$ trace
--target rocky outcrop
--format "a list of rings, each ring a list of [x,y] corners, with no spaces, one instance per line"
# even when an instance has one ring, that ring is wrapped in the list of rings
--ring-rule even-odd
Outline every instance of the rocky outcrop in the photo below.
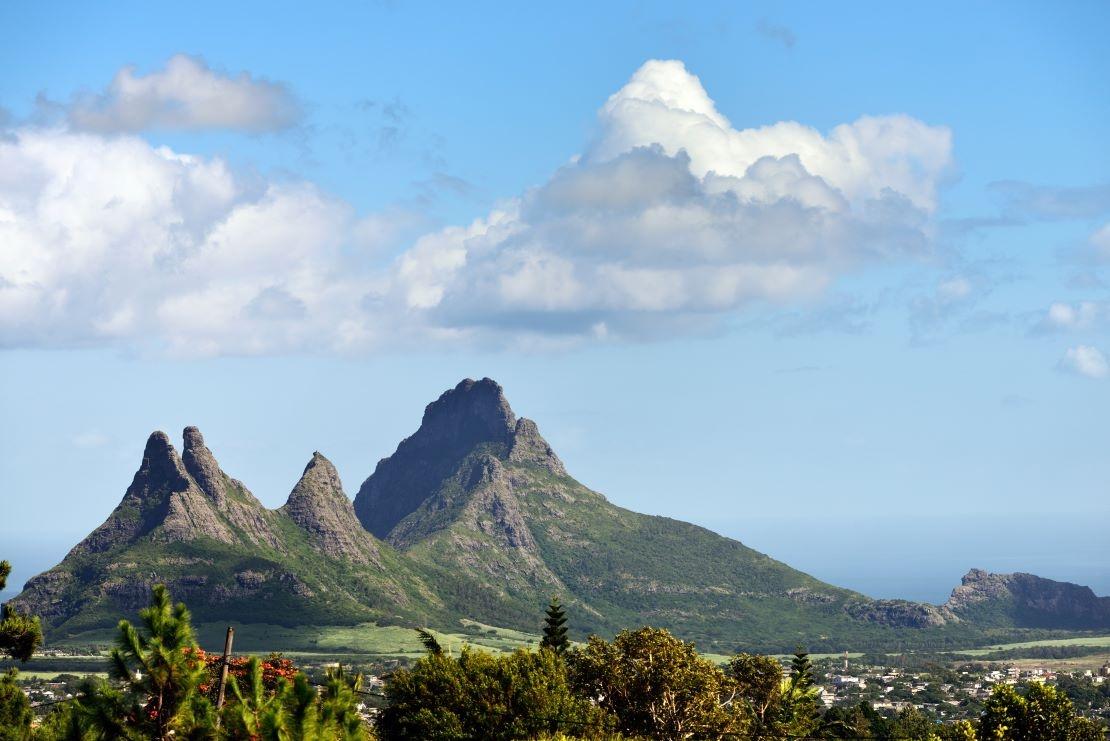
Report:
[[[104,552],[125,546],[148,534],[158,540],[177,541],[206,537],[223,542],[233,542],[232,533],[186,469],[165,432],[157,431],[150,435],[144,450],[142,462],[121,502],[104,523],[73,549],[74,553]]]
[[[894,627],[923,628],[938,627],[951,622],[958,622],[959,618],[946,607],[900,600],[881,599],[851,603],[846,606],[846,611],[857,619],[881,625]]]
[[[364,527],[379,538],[385,539],[398,523],[421,506],[476,448],[483,447],[500,456],[508,454],[517,422],[500,385],[488,378],[477,381],[466,379],[427,406],[419,429],[411,436],[402,441],[393,455],[379,462],[374,472],[363,484],[354,500],[354,508]]]
[[[254,496],[244,484],[223,471],[212,452],[205,444],[203,436],[197,427],[189,426],[184,429],[182,462],[187,472],[231,526],[236,536],[246,539],[252,543],[278,549],[282,547],[281,539],[276,530],[272,515]]]
[[[1110,597],[1099,597],[1088,587],[1066,582],[1056,581],[1026,573],[998,574],[972,568],[961,580],[961,585],[954,589],[945,606],[955,614],[973,615],[1018,627],[1051,627],[1081,629],[1100,629],[1110,627]]]
[[[566,476],[566,471],[564,465],[550,445],[540,434],[536,423],[529,419],[520,418],[515,427],[508,457],[512,462],[536,465],[558,476]]]
[[[187,426],[183,432],[183,446],[182,461],[185,469],[205,494],[221,509],[227,509],[227,478],[216,461],[214,456],[204,442],[203,436],[196,426]]]
[[[360,525],[350,501],[344,492],[338,473],[332,463],[319,452],[315,452],[280,512],[288,517],[309,535],[310,542],[317,551],[331,558],[360,564],[379,563],[378,549],[372,538]]]

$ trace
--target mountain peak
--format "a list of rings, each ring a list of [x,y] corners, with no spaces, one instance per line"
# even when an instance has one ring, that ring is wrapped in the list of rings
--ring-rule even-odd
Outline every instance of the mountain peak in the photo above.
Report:
[[[446,439],[465,441],[471,444],[484,442],[507,443],[510,439],[516,423],[516,419],[500,385],[488,377],[477,381],[467,378],[426,407],[420,429],[412,438],[424,444],[435,444]]]
[[[394,455],[379,462],[373,474],[364,482],[355,499],[354,507],[363,526],[377,537],[384,538],[397,523],[412,512],[449,476],[456,470],[462,460],[479,448],[498,456],[508,456],[513,443],[517,420],[499,384],[487,377],[477,381],[467,378],[426,406],[419,430],[400,443]]]
[[[155,431],[148,437],[140,466],[120,503],[104,523],[73,549],[78,552],[102,552],[130,543],[160,528],[162,538],[172,541],[190,540],[202,535],[225,542],[232,542],[231,532],[217,517],[203,493],[190,475],[167,435],[161,431]]]
[[[324,484],[332,491],[342,493],[342,486],[336,469],[331,461],[318,451],[314,451],[310,460],[303,471],[301,480]]]
[[[291,492],[281,511],[308,534],[314,548],[327,556],[365,564],[378,561],[378,551],[369,534],[362,529],[351,503],[344,491],[337,471],[332,463],[319,452],[314,452],[301,477]]]
[[[182,433],[184,442],[182,459],[185,468],[205,494],[222,508],[226,504],[226,495],[224,475],[212,452],[205,444],[203,436],[196,426],[187,426]]]
[[[566,471],[562,462],[548,442],[542,437],[535,422],[523,417],[517,420],[509,455],[509,459],[515,462],[534,463],[558,475],[565,475]]]
[[[132,485],[133,489],[139,482],[156,482],[160,484],[164,482],[173,486],[182,486],[186,485],[187,473],[182,462],[168,435],[161,431],[155,431],[149,436],[144,449],[143,459]]]

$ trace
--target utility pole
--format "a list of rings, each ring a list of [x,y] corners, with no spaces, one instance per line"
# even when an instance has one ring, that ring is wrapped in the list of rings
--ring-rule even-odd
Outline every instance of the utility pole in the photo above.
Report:
[[[216,705],[216,709],[218,714],[224,703],[225,699],[226,682],[229,669],[229,661],[231,653],[234,634],[234,627],[228,626],[227,630],[221,664]],[[219,717],[217,714],[217,726],[219,723]]]

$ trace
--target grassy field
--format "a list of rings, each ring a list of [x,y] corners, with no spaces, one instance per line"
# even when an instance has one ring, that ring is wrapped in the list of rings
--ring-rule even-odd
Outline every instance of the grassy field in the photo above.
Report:
[[[265,655],[271,652],[283,653],[292,658],[308,659],[321,662],[384,659],[417,659],[426,652],[412,628],[366,623],[354,626],[314,626],[294,627],[260,624],[235,625],[234,652]],[[470,620],[460,620],[458,632],[432,631],[444,648],[456,654],[466,645],[497,653],[538,646],[540,635],[485,624]],[[952,652],[979,657],[1000,650],[1063,646],[1106,647],[1110,653],[1110,635],[1083,636],[991,645],[975,649],[962,649]],[[227,623],[202,623],[197,626],[198,640],[205,650],[216,653],[222,649]],[[114,640],[115,630],[99,630],[78,635],[64,642],[69,645],[110,645]],[[1075,659],[1076,666],[1098,666],[1107,659],[1100,653]],[[722,654],[705,653],[704,657],[717,663],[723,663],[732,657]],[[813,659],[840,659],[844,654],[812,654]],[[862,653],[848,653],[849,658],[858,659]],[[1011,662],[1026,661],[1015,657]],[[1045,659],[1028,659],[1042,663]]]
[[[1004,644],[997,644],[976,649],[961,649],[953,652],[962,654],[975,655],[982,655],[1000,650],[1006,650],[1045,647],[1066,646],[1105,647],[1110,648],[1110,635],[1093,635],[1068,638],[1050,639]]]
[[[90,676],[95,676],[105,678],[109,677],[107,672],[69,672],[47,671],[35,671],[19,670],[18,679],[24,679],[35,678],[47,680],[52,680],[61,674],[76,674],[83,677]]]
[[[231,624],[235,629],[234,648],[236,652],[263,654],[279,651],[289,655],[351,655],[395,658],[420,656],[425,651],[412,627],[384,626],[369,623],[353,626],[313,626],[291,627],[263,624]],[[458,632],[431,631],[445,648],[457,653],[465,644],[496,652],[508,652],[517,648],[539,645],[539,635],[487,625],[469,620],[462,620]],[[196,628],[199,643],[206,651],[215,652],[222,650],[227,623],[200,623]],[[77,634],[56,645],[72,646],[111,645],[115,639],[116,631],[105,629]]]

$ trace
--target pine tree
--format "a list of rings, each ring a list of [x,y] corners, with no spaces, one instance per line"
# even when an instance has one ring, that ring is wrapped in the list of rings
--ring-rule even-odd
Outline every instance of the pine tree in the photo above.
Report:
[[[795,652],[791,661],[790,679],[786,682],[783,709],[786,730],[788,736],[805,738],[811,736],[820,725],[820,716],[817,705],[820,688],[815,686],[813,667],[807,652],[799,647]]]
[[[791,661],[791,681],[794,687],[799,690],[805,690],[813,686],[814,682],[814,677],[812,665],[807,652],[799,648],[795,652]]]
[[[549,649],[561,655],[565,653],[569,647],[569,641],[567,637],[566,618],[565,612],[557,596],[553,596],[546,611],[545,624],[543,630],[544,637],[541,642],[541,647]]]
[[[18,614],[6,603],[0,610],[0,651],[24,663],[30,659],[34,651],[42,642],[41,626],[38,617],[29,617]],[[4,589],[11,567],[8,561],[0,561],[0,590]]]
[[[120,621],[116,648],[111,651],[109,673],[113,683],[97,682],[87,684],[78,700],[78,711],[101,736],[111,738],[147,738],[162,741],[172,737],[185,738],[215,726],[215,711],[199,689],[206,672],[192,629],[190,614],[183,603],[174,604],[165,585],[154,585],[150,606],[139,612],[144,630],[137,629],[127,620]]]
[[[444,655],[444,650],[433,633],[429,630],[425,628],[416,628],[415,630],[421,643],[429,654],[439,656]]]

